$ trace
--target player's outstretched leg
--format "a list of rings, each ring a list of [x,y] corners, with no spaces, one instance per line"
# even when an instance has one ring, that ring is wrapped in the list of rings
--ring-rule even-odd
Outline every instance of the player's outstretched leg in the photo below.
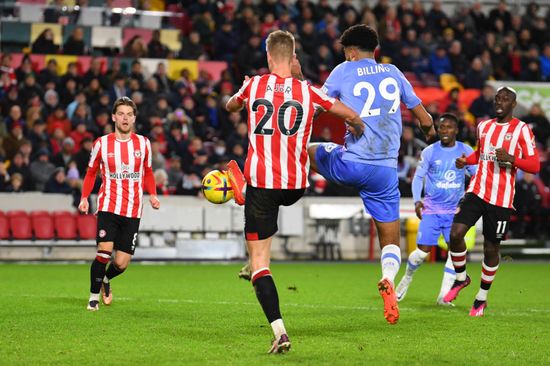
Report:
[[[98,250],[95,258],[91,265],[90,272],[90,295],[87,307],[87,310],[94,311],[99,310],[99,302],[100,292],[105,274],[106,267],[111,257],[112,251]]]
[[[396,275],[399,270],[401,259],[401,252],[399,247],[394,244],[390,244],[383,247],[381,255],[382,277],[378,284],[378,289],[384,303],[384,316],[389,324],[396,324],[399,318],[399,312],[396,295],[394,289],[394,280]]]
[[[456,273],[453,266],[452,259],[449,254],[447,260],[445,264],[443,277],[439,294],[437,298],[437,304],[447,306],[454,306],[454,304],[447,302],[443,302],[443,298],[450,290],[456,278]]]
[[[230,183],[232,187],[235,202],[239,205],[244,205],[245,201],[246,187],[246,180],[243,174],[236,161],[232,160],[227,164],[227,175]]]
[[[422,264],[429,253],[419,248],[417,248],[410,254],[407,263],[406,272],[396,288],[396,292],[397,300],[399,301],[403,300],[413,279],[413,276],[416,271]]]

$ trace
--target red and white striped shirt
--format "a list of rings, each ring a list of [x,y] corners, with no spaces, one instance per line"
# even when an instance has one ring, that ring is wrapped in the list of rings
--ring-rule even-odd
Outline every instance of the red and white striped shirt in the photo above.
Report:
[[[238,101],[242,103],[247,99],[249,145],[244,174],[249,185],[260,188],[275,189],[300,189],[308,187],[309,157],[307,151],[307,145],[311,136],[314,111],[318,106],[328,111],[335,102],[334,98],[328,96],[320,90],[310,85],[305,81],[300,81],[291,77],[283,78],[275,74],[268,74],[247,79],[241,88],[235,95]]]
[[[143,191],[145,176],[152,173],[152,161],[150,141],[146,137],[133,133],[128,140],[118,140],[113,132],[97,139],[94,143],[88,167],[88,171],[94,178],[98,168],[101,170],[102,182],[98,197],[98,210],[132,218],[141,218],[143,202]]]
[[[536,156],[536,147],[533,133],[528,126],[517,118],[513,118],[509,123],[497,123],[495,119],[483,121],[478,126],[477,131],[479,142],[478,151],[479,159],[477,172],[471,181],[467,192],[471,192],[490,204],[507,208],[513,208],[513,203],[515,192],[515,179],[517,167],[509,163],[497,163],[495,149],[504,148],[510,155],[514,155],[516,159]]]

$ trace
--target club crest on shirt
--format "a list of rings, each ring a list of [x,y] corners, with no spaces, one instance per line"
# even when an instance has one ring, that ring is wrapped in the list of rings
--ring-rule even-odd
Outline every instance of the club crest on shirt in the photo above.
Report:
[[[140,158],[141,156],[142,155],[140,150],[136,150],[134,153],[134,155],[136,158]]]
[[[504,138],[504,139],[508,141],[512,139],[512,134],[508,133],[507,133]]]
[[[100,238],[104,238],[106,235],[106,231],[102,229],[99,231],[99,236]]]

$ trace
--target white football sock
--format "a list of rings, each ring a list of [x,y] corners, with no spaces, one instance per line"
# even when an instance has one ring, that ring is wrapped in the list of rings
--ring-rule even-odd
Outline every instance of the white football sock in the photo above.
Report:
[[[424,261],[428,255],[429,253],[424,252],[424,251],[417,248],[410,254],[408,258],[406,272],[406,276],[411,277],[412,277],[414,273],[418,268]]]
[[[398,273],[401,261],[401,252],[400,247],[394,244],[390,244],[383,247],[381,253],[382,278],[386,278],[393,284],[396,274]]]
[[[90,293],[89,301],[99,301],[99,295],[100,295],[99,293],[95,294],[94,293]]]
[[[271,326],[276,340],[277,339],[278,340],[282,334],[287,334],[284,324],[282,319],[277,319],[271,323]]]
[[[456,272],[455,274],[453,263],[452,265],[452,260],[450,255],[448,255],[447,262],[446,260],[444,271],[440,292],[438,298],[440,298],[444,296],[448,293],[452,286],[456,277]]]

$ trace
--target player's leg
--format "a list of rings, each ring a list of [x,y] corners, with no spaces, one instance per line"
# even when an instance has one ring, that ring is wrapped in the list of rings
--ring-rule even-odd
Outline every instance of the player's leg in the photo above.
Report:
[[[413,279],[413,276],[416,271],[422,264],[431,251],[432,247],[437,245],[437,241],[440,234],[439,226],[440,226],[438,215],[429,214],[423,216],[418,229],[417,238],[417,248],[408,256],[406,271],[403,277],[396,288],[396,293],[398,301],[403,300]]]
[[[357,185],[360,189],[360,194],[366,209],[373,217],[378,233],[381,251],[381,259],[382,277],[378,284],[379,292],[384,302],[384,315],[389,324],[396,324],[399,318],[399,312],[396,294],[394,288],[394,281],[400,267],[401,261],[399,208],[400,194],[398,188],[398,180],[396,168],[359,164],[355,164],[347,166],[347,171],[351,172],[351,176],[357,180]]]
[[[276,353],[287,352],[290,348],[290,343],[280,311],[278,292],[270,268],[271,239],[277,230],[278,209],[280,202],[280,190],[258,189],[254,187],[248,187],[245,209],[245,232],[251,272],[251,281],[256,293],[257,298],[272,329],[275,339],[268,353]]]
[[[102,292],[102,300],[105,305],[109,305],[112,303],[113,297],[111,285],[111,280],[121,274],[126,270],[130,263],[135,250],[139,228],[140,219],[136,218],[130,218],[119,216],[118,217],[121,226],[114,243],[114,249],[116,253],[114,258],[111,262],[107,269],[103,279]]]
[[[483,216],[484,253],[482,268],[480,288],[475,298],[474,303],[470,312],[470,316],[483,316],[487,303],[487,296],[494,279],[499,266],[500,258],[500,243],[504,238],[506,234],[509,221],[512,211],[513,210],[487,204],[487,212]]]
[[[466,271],[467,253],[466,244],[464,240],[465,236],[468,231],[478,220],[483,214],[485,210],[484,201],[472,193],[467,193],[458,205],[457,212],[454,217],[450,235],[449,252],[456,274],[455,280],[448,293],[443,298],[443,302],[452,302],[458,295],[461,290],[470,284],[471,280]]]
[[[97,250],[95,258],[92,263],[90,269],[90,294],[88,302],[87,309],[91,311],[97,311],[99,308],[99,298],[102,285],[106,270],[107,263],[110,261],[114,246],[114,241],[118,232],[118,228],[113,214],[99,211],[98,214],[96,239],[97,243]]]
[[[227,165],[227,176],[232,188],[235,202],[239,205],[245,205],[246,187],[247,187],[246,180],[243,173],[236,162],[237,161],[231,160]]]
[[[443,297],[449,292],[456,278],[456,275],[450,254],[448,254],[444,269],[442,281],[439,293],[437,299],[437,303],[440,305],[446,305],[455,306],[451,303],[443,302]],[[454,215],[450,214],[451,215],[438,215],[441,227],[441,230],[446,243],[449,247],[450,239],[450,233],[453,219]]]

